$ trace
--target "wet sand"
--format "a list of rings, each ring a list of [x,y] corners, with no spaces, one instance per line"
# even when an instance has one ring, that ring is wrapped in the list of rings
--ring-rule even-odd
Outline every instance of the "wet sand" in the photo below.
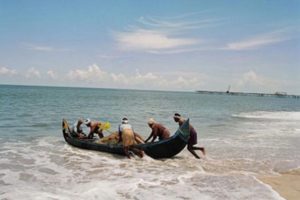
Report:
[[[286,172],[280,173],[282,174],[278,176],[260,177],[259,179],[265,183],[269,185],[283,197],[288,200],[299,200],[300,198],[300,169],[296,169],[298,170],[294,170]]]

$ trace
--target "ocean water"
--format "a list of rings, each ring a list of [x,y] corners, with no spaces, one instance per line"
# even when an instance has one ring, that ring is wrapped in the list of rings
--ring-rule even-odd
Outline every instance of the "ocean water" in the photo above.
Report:
[[[268,97],[213,95],[188,92],[168,92],[77,88],[10,86],[1,85],[0,93],[0,199],[119,199],[218,199],[283,199],[270,187],[255,178],[262,175],[271,175],[300,167],[300,99]],[[172,118],[175,111],[190,119],[198,134],[198,146],[206,147],[207,157],[197,160],[185,149],[173,159],[155,160],[149,157],[129,159],[105,153],[79,149],[66,144],[61,134],[61,122],[64,117],[71,123],[81,117],[110,122],[115,131],[123,116],[127,116],[136,131],[146,138],[150,132],[146,120],[151,117],[164,124],[174,133],[177,127]]]

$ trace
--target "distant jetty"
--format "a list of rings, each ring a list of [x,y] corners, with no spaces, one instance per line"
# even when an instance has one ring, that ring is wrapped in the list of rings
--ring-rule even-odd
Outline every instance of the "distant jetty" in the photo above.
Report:
[[[299,99],[300,97],[300,95],[290,95],[284,92],[276,92],[272,94],[273,93],[255,93],[237,92],[230,92],[228,89],[226,92],[218,91],[208,91],[200,90],[195,92],[205,94],[212,94],[225,95],[242,96],[251,96],[268,97],[273,97],[290,98],[295,98]]]

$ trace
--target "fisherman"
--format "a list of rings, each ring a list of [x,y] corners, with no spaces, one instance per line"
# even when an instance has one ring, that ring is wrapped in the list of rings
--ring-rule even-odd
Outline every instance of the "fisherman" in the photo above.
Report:
[[[192,125],[190,123],[189,127],[190,137],[189,137],[187,149],[198,159],[200,159],[200,157],[196,154],[195,150],[200,150],[205,156],[205,148],[203,147],[197,147],[193,145],[197,144],[197,133]],[[185,121],[185,119],[181,117],[181,115],[177,113],[175,113],[173,117],[174,121],[179,124],[180,127]]]
[[[130,159],[129,149],[130,150],[134,152],[134,153],[140,157],[143,157],[143,151],[132,146],[136,144],[135,137],[136,137],[132,127],[129,123],[128,119],[125,116],[122,120],[121,126],[120,124],[119,126],[119,143],[122,142],[124,151],[126,156]]]
[[[170,131],[165,127],[161,124],[156,122],[153,118],[150,118],[148,121],[148,125],[152,130],[151,134],[149,136],[145,141],[145,143],[149,141],[152,137],[151,143],[152,141],[153,143],[158,136],[159,140],[163,140],[169,138],[170,136]]]
[[[98,134],[99,138],[103,138],[104,137],[103,134],[103,130],[101,128],[102,122],[98,121],[93,121],[88,118],[84,122],[85,125],[90,128],[89,135],[88,133],[88,138],[91,139],[94,137],[94,133]]]
[[[82,119],[78,119],[73,125],[71,128],[71,132],[72,136],[82,139],[88,138],[87,137],[83,132],[83,130],[81,126],[83,124],[83,120]]]

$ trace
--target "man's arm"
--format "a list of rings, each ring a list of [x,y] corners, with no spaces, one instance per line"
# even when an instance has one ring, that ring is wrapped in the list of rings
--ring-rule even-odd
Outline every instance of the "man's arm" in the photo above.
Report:
[[[88,138],[92,139],[93,137],[94,129],[91,125],[89,128],[90,130],[88,136]]]
[[[154,142],[157,137],[157,135],[154,135],[152,141],[150,142]]]
[[[157,137],[158,129],[159,128],[155,126],[153,129],[152,134],[153,132],[153,138],[151,142],[154,142]]]
[[[150,140],[153,135],[153,131],[152,131],[148,138],[145,140],[145,143],[149,142],[147,141]]]

